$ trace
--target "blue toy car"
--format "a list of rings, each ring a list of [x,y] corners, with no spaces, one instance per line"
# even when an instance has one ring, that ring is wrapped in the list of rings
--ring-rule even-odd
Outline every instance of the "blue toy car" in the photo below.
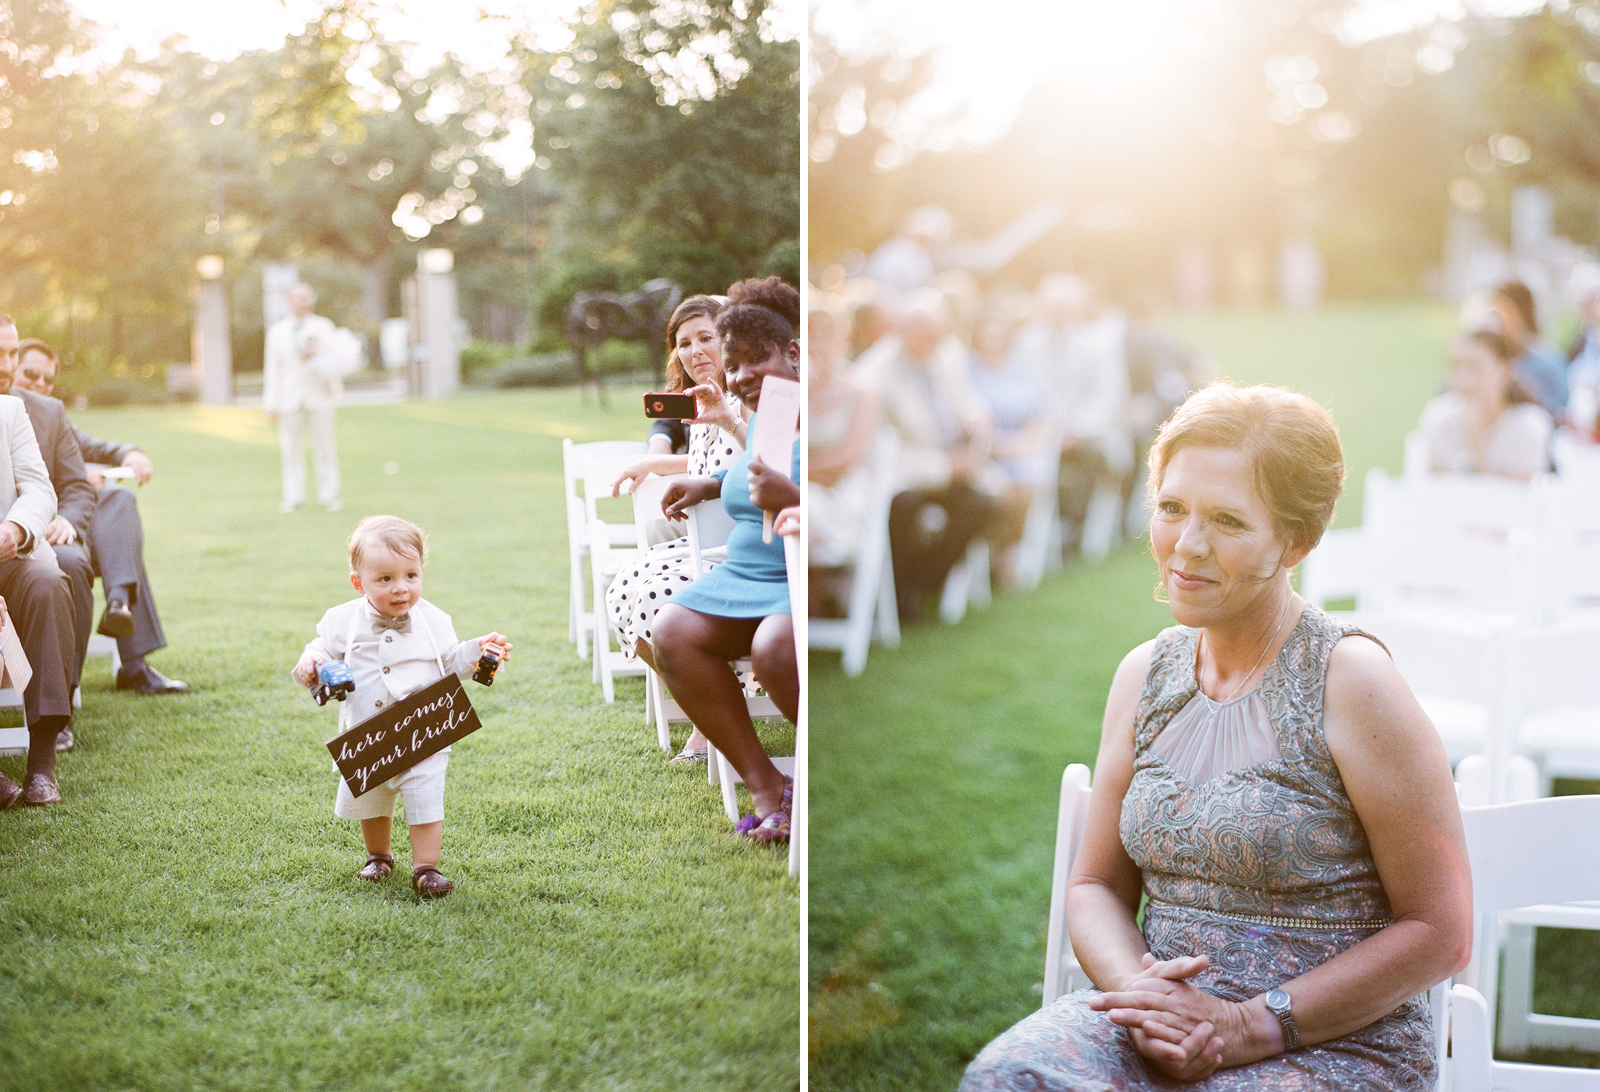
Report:
[[[318,665],[317,672],[319,683],[312,695],[319,706],[325,705],[328,700],[333,699],[342,702],[354,689],[353,676],[347,664],[341,660],[331,660]]]

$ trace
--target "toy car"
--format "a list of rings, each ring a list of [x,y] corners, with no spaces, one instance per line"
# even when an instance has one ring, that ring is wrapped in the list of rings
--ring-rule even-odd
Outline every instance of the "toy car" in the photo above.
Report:
[[[354,679],[348,666],[343,660],[330,660],[317,666],[317,676],[320,684],[314,689],[313,696],[319,707],[331,699],[343,702],[354,689]]]
[[[472,676],[474,681],[486,686],[491,686],[500,663],[500,656],[497,646],[490,645],[485,647]]]

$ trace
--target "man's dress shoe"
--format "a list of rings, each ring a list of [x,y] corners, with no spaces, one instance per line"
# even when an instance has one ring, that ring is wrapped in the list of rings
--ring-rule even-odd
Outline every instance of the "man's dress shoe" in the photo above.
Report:
[[[147,664],[132,669],[125,667],[118,671],[116,685],[117,690],[135,690],[142,694],[151,695],[185,693],[189,691],[189,685],[181,680],[169,679]]]
[[[25,776],[22,802],[29,806],[44,806],[60,802],[61,796],[55,777],[51,774],[36,773]]]
[[[97,628],[99,634],[114,638],[132,637],[134,630],[134,621],[129,607],[120,600],[114,599],[109,601]]]

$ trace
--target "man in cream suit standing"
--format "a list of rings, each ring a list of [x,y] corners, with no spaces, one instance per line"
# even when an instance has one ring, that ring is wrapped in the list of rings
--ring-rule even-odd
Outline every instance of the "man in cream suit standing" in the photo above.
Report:
[[[61,799],[55,776],[56,740],[71,721],[71,677],[75,663],[73,631],[74,609],[69,585],[45,536],[56,511],[56,494],[24,405],[14,396],[0,396],[0,594],[14,623],[33,674],[23,694],[29,741],[25,781],[21,788],[0,774],[0,811],[20,801],[29,805],[53,804]],[[14,320],[0,313],[0,368],[15,369],[20,340]]]
[[[342,388],[333,359],[336,352],[336,328],[330,319],[312,313],[317,296],[308,284],[296,283],[286,293],[291,314],[273,325],[266,334],[263,409],[278,423],[283,479],[283,512],[290,512],[305,503],[305,430],[309,424],[319,500],[330,512],[341,509],[334,415]]]

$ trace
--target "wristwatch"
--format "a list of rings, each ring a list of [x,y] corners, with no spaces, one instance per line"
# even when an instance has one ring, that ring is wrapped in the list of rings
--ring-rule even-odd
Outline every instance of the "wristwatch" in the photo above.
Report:
[[[1265,1003],[1268,1008],[1277,1018],[1281,1025],[1286,1050],[1298,1049],[1299,1041],[1298,1030],[1292,1013],[1291,999],[1288,993],[1280,987],[1268,992],[1265,996]]]

